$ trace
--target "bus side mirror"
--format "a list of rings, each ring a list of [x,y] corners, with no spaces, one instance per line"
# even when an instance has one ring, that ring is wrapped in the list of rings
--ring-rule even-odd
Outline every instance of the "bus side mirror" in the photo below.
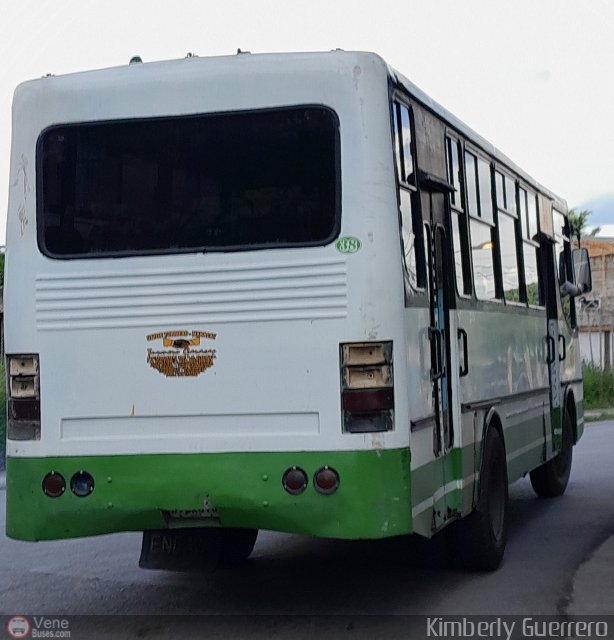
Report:
[[[572,254],[574,282],[580,293],[586,293],[592,291],[592,280],[590,262],[588,251],[586,248],[578,248],[573,250]]]

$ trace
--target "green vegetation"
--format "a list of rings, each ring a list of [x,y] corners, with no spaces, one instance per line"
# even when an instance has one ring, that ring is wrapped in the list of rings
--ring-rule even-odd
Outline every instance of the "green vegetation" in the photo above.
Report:
[[[577,238],[584,237],[586,236],[586,227],[588,222],[588,218],[592,215],[592,211],[588,210],[577,211],[574,209],[568,210],[568,217],[571,235]],[[600,227],[595,227],[588,235],[588,237],[593,237],[600,231]]]
[[[584,366],[584,405],[585,409],[598,409],[614,407],[614,376],[612,371],[607,372],[602,370],[593,364],[588,364]]]

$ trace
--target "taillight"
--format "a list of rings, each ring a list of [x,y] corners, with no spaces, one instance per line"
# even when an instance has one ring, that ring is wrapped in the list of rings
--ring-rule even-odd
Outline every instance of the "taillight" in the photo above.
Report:
[[[293,495],[299,495],[306,489],[308,482],[307,475],[303,469],[293,466],[285,471],[282,480],[282,485],[287,492]]]
[[[7,438],[14,440],[35,440],[40,439],[40,386],[39,363],[38,355],[7,355],[8,388],[7,419]]]
[[[335,469],[325,466],[316,471],[313,480],[316,491],[324,495],[328,495],[333,493],[338,489],[340,480],[339,479],[339,475]]]
[[[66,482],[63,476],[55,471],[51,471],[43,478],[42,485],[43,492],[48,496],[52,498],[56,498],[60,496],[65,492],[66,486]]]
[[[344,431],[353,433],[378,432],[392,430],[393,426],[394,395],[392,349],[392,342],[381,342],[351,343],[341,344],[342,406]]]

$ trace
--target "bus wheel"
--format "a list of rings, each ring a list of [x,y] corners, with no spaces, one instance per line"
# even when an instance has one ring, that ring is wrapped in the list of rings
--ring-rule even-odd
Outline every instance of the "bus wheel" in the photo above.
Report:
[[[219,566],[233,566],[241,563],[248,559],[254,548],[258,534],[258,529],[248,529],[230,528],[228,529],[220,529],[220,545]]]
[[[569,479],[571,470],[573,454],[573,430],[572,419],[569,411],[565,411],[562,438],[562,448],[558,455],[541,466],[530,472],[530,478],[533,489],[539,496],[548,498],[561,496],[565,492]]]
[[[507,535],[507,514],[508,492],[507,467],[505,451],[501,436],[495,428],[488,428],[484,443],[481,473],[479,481],[479,495],[477,504],[472,513],[456,523],[457,546],[464,566],[471,571],[494,571],[500,564],[504,554]]]

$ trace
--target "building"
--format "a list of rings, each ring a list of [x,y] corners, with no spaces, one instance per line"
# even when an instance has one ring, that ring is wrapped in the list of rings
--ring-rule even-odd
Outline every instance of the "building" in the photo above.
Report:
[[[610,369],[614,361],[614,341],[611,336],[614,326],[614,238],[582,238],[581,246],[588,249],[591,264],[593,288],[591,292],[578,298],[576,307],[580,334],[580,349],[583,360],[588,363],[592,363],[601,368]]]

